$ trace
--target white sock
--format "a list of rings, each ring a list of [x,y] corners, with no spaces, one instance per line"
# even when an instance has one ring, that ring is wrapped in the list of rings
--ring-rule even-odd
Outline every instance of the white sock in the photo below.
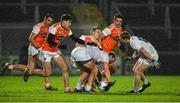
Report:
[[[84,88],[84,82],[81,86],[81,88]]]
[[[133,89],[136,93],[138,91],[138,87],[133,87]]]
[[[45,83],[45,87],[49,87],[50,85],[50,83]]]
[[[86,90],[86,91],[90,91],[91,90],[91,86],[87,85]]]
[[[68,91],[69,89],[69,87],[64,87],[64,91]]]
[[[79,82],[76,87],[77,90],[81,90],[81,84]]]
[[[148,84],[148,80],[146,79],[145,78],[143,82],[146,86]]]

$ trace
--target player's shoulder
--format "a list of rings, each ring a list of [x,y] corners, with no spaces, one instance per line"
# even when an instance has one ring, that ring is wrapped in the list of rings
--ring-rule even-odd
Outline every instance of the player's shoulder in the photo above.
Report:
[[[40,27],[44,26],[44,22],[39,22],[41,23],[38,23],[34,26],[39,27]]]
[[[110,24],[107,28],[111,28],[114,27],[114,24]]]
[[[130,39],[130,43],[134,43],[132,44],[139,42],[140,42],[139,37],[135,36],[131,36]]]

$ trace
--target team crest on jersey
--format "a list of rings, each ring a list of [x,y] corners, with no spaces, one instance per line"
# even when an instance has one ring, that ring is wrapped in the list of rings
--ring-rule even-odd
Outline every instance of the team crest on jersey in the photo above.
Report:
[[[44,38],[46,38],[46,34],[44,34],[40,35]]]
[[[62,40],[66,37],[62,36],[57,36],[58,41],[59,40]]]

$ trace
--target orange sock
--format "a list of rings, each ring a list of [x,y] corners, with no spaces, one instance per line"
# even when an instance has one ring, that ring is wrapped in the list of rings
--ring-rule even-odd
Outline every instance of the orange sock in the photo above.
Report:
[[[69,83],[68,82],[64,82],[64,87],[69,87]]]

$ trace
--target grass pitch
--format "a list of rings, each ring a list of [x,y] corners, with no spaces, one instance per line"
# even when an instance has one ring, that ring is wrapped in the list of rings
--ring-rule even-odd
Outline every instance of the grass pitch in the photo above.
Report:
[[[150,81],[152,85],[148,88],[141,94],[142,93],[134,94],[130,94],[126,93],[132,88],[133,78],[133,76],[114,76],[113,79],[118,81],[116,83],[108,92],[104,93],[99,92],[94,94],[84,94],[86,93],[79,94],[81,93],[65,94],[63,92],[63,82],[62,77],[58,76],[52,76],[51,75],[50,80],[53,85],[53,86],[58,87],[58,91],[48,91],[44,90],[43,79],[43,77],[36,76],[32,76],[30,77],[28,82],[25,83],[22,78],[22,76],[6,76],[2,75],[4,76],[0,76],[0,102],[30,102],[28,101],[35,102],[52,102],[56,101],[61,102],[65,101],[70,102],[72,101],[77,102],[122,102],[120,101],[127,102],[155,102],[153,101],[160,102],[180,102],[180,76],[147,76]],[[76,85],[77,82],[79,78],[78,76],[71,76],[70,79],[70,87],[73,89]]]

